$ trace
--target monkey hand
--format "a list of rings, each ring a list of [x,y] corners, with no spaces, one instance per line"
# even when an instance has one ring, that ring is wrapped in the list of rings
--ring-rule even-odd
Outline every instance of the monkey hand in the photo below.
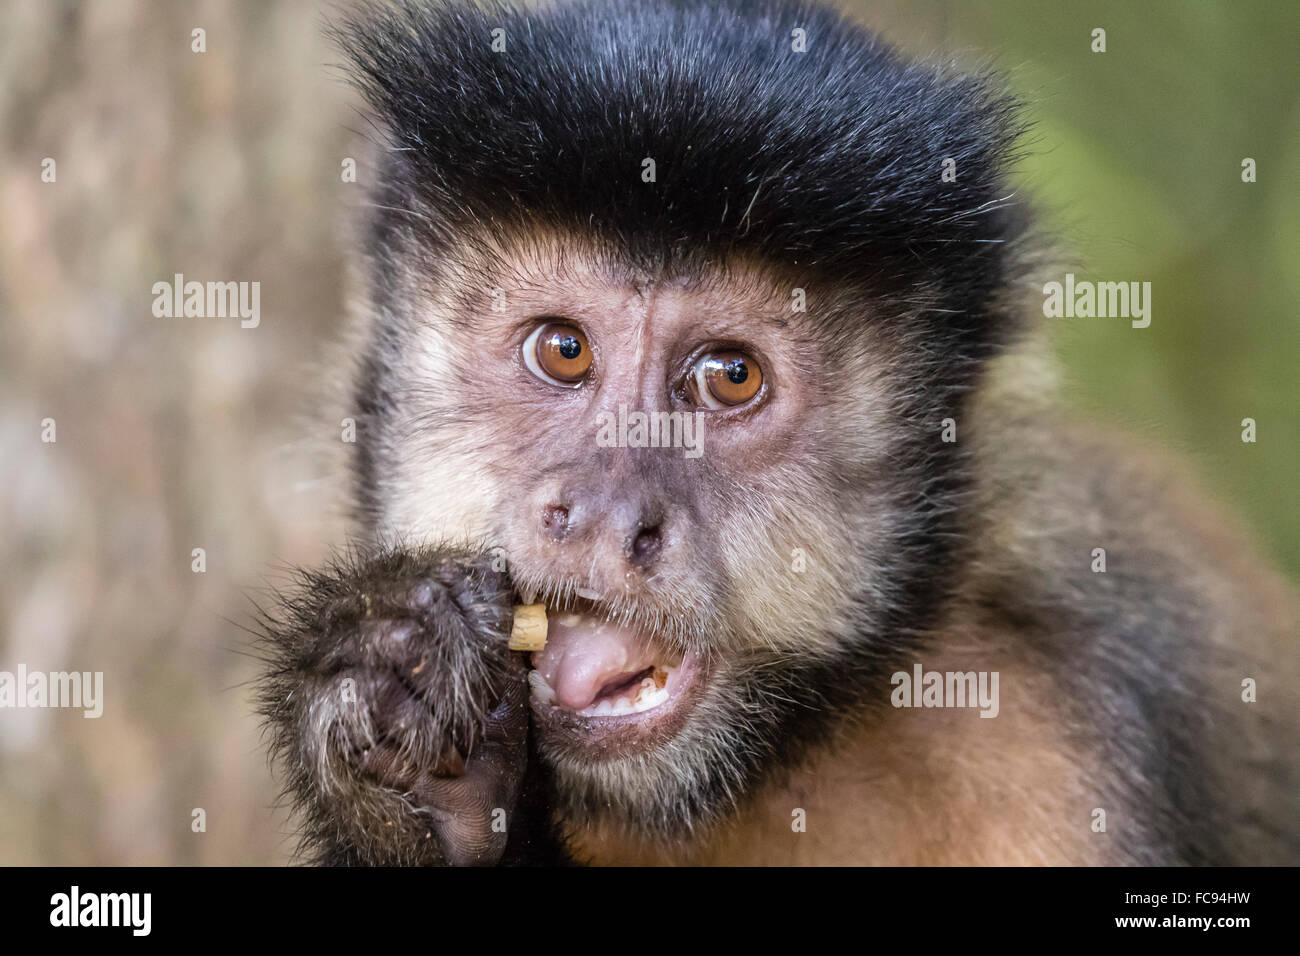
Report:
[[[322,863],[388,865],[501,863],[528,757],[528,693],[523,656],[506,649],[513,602],[507,580],[483,558],[462,553],[423,550],[348,556],[325,571],[303,574],[302,588],[266,617],[270,667],[261,684],[261,705],[288,773],[287,788],[305,819],[304,845]]]

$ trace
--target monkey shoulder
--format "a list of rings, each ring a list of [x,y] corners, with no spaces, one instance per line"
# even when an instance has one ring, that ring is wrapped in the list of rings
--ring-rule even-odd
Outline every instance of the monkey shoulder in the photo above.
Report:
[[[1044,410],[1020,417],[1005,429],[985,429],[977,455],[979,482],[971,536],[973,550],[958,605],[989,632],[1001,634],[1001,649],[1049,688],[1050,710],[1087,753],[1096,794],[1108,794],[1141,835],[1122,854],[1130,862],[1230,862],[1236,859],[1295,861],[1300,851],[1288,836],[1286,822],[1297,810],[1296,710],[1294,645],[1297,605],[1295,590],[1264,561],[1242,529],[1197,487],[1188,466],[1124,436]],[[1274,689],[1267,702],[1258,695],[1261,685]]]

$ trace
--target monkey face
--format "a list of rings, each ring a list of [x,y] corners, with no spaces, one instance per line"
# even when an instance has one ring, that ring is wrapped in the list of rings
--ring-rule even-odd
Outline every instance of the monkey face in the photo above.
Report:
[[[939,438],[988,358],[1015,334],[1001,301],[1022,227],[1002,178],[1020,126],[1013,102],[988,81],[912,64],[826,6],[800,8],[810,34],[843,38],[788,55],[773,46],[770,14],[749,4],[606,4],[559,4],[540,9],[434,3],[405,5],[348,22],[338,36],[386,140],[371,194],[368,335],[357,393],[359,502],[371,532],[386,539],[496,551],[522,601],[543,600],[551,608],[552,644],[534,659],[536,725],[571,818],[606,815],[643,832],[681,834],[707,824],[773,767],[789,766],[830,732],[833,716],[889,699],[885,663],[941,606],[966,478],[962,446]],[[512,38],[508,53],[479,42],[498,28]]]
[[[895,585],[886,569],[899,534],[898,469],[887,466],[892,453],[889,348],[864,327],[849,345],[791,308],[792,287],[754,264],[653,273],[624,267],[589,247],[557,243],[489,255],[464,253],[435,280],[407,291],[377,390],[391,398],[375,422],[380,535],[417,543],[457,540],[500,556],[523,603],[546,602],[550,623],[549,645],[532,657],[533,708],[543,752],[555,765],[578,814],[619,803],[624,817],[661,831],[705,815],[714,804],[735,794],[748,770],[744,757],[790,729],[789,708],[811,710],[823,690],[798,686],[813,670],[846,666],[860,648],[864,626],[886,604]],[[491,263],[512,262],[509,272],[491,271]]]

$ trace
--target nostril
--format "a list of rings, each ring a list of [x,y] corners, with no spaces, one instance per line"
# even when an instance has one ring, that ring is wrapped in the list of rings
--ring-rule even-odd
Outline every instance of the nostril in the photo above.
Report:
[[[642,527],[634,535],[629,548],[629,557],[632,563],[643,567],[647,566],[656,560],[662,548],[662,535],[658,525],[650,527]]]
[[[557,541],[562,540],[567,536],[569,529],[569,522],[570,514],[567,506],[553,504],[547,506],[542,513],[542,525],[550,537]]]

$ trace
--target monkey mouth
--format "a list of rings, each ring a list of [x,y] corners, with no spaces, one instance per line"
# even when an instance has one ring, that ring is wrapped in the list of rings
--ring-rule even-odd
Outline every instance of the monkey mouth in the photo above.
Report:
[[[548,610],[548,634],[545,649],[533,653],[529,677],[533,710],[545,724],[567,730],[572,735],[582,731],[602,736],[622,730],[634,734],[652,729],[668,734],[676,732],[671,717],[684,717],[701,672],[696,655],[673,650],[652,635],[609,618],[593,607],[580,609]]]

